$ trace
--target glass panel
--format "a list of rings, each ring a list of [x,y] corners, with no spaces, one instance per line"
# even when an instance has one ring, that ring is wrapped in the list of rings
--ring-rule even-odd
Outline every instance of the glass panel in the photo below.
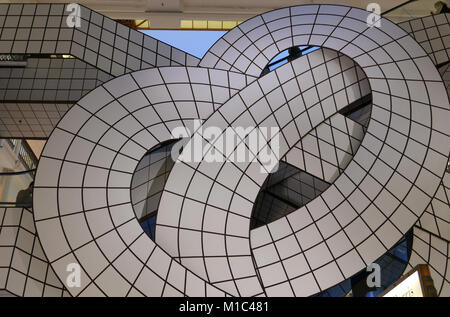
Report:
[[[301,46],[294,46],[281,52],[274,57],[266,66],[260,75],[263,76],[273,70],[293,60],[309,53],[315,50],[319,49],[319,47]]]
[[[145,220],[140,222],[141,225],[144,230],[150,238],[154,241],[155,237],[156,221],[156,215]]]
[[[168,141],[149,151],[140,161],[133,175],[131,190],[131,200],[135,214],[144,230],[154,240],[154,235],[156,223],[156,217],[159,204],[164,187],[174,163],[172,159],[171,152],[172,148],[179,139]]]
[[[322,192],[331,185],[291,165],[284,162],[280,162],[278,170],[274,173],[269,175],[261,189],[256,199],[251,219],[250,229],[256,228],[274,221],[288,214],[304,205],[322,193]]]
[[[405,270],[411,254],[413,235],[411,229],[397,244],[386,253],[373,263],[380,265],[380,272],[381,284],[378,288],[368,291],[365,295],[365,297],[376,297],[400,278]],[[366,285],[366,279],[369,272],[363,270],[350,278],[314,296],[315,297],[353,297],[352,285],[354,287],[361,288],[360,282]]]

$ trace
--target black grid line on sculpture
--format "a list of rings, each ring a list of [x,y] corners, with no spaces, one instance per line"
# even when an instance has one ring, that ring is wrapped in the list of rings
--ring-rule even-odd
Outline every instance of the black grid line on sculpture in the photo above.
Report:
[[[0,279],[2,283],[0,287],[17,296],[46,297],[60,297],[69,295],[55,274],[44,254],[35,230],[31,211],[24,208],[0,208],[0,218],[2,222],[0,226],[0,251],[2,254],[2,264],[0,267]]]
[[[403,22],[398,25],[413,36],[417,41],[425,50],[436,65],[444,63],[448,61],[450,56],[450,14],[446,13],[443,13],[438,15],[433,15]]]

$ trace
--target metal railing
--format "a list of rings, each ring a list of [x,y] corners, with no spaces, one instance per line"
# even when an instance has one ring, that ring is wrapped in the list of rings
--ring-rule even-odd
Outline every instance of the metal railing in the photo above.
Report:
[[[27,170],[31,170],[36,168],[37,164],[37,158],[30,147],[26,141],[18,139],[5,139],[7,144],[10,146],[12,151],[17,153],[18,158],[24,166],[26,171]]]

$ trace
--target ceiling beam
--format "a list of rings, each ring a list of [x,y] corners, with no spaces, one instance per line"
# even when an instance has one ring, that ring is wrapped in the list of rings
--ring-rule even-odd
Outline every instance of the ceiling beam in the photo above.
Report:
[[[170,29],[179,29],[180,25],[180,20],[215,20],[244,21],[256,15],[282,7],[295,5],[308,4],[343,4],[342,0],[256,0],[252,1],[232,0],[223,1],[215,0],[75,0],[75,1],[111,18],[116,19],[146,19],[150,20],[151,28]],[[377,0],[381,7],[382,11],[386,11],[403,3],[408,2],[407,0]],[[359,7],[364,9],[374,0],[346,0],[345,4],[351,6]],[[39,3],[72,3],[74,0],[30,0]],[[9,0],[5,2],[17,3],[21,3],[25,0]]]

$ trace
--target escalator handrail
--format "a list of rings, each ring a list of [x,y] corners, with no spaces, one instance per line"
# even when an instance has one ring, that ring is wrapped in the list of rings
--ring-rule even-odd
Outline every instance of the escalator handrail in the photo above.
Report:
[[[0,176],[12,176],[26,174],[30,173],[34,173],[36,170],[36,169],[32,169],[30,170],[15,172],[0,172]]]

